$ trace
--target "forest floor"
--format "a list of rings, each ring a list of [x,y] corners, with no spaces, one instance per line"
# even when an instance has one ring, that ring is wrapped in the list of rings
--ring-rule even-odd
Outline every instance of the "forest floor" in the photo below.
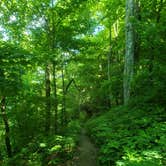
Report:
[[[76,159],[72,165],[73,166],[97,166],[97,159],[96,161],[97,155],[97,149],[91,141],[89,137],[86,134],[86,130],[83,128],[80,135],[80,141],[78,147],[78,151],[76,155]]]

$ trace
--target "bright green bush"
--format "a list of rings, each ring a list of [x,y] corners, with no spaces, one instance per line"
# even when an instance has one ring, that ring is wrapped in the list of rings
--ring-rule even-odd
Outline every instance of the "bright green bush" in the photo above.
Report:
[[[23,147],[22,147],[21,151],[16,153],[11,159],[5,158],[3,162],[3,166],[15,166],[13,165],[22,166],[30,166],[57,165],[63,163],[64,163],[68,160],[71,160],[74,154],[76,146],[76,141],[74,135],[74,134],[71,136],[67,135],[69,136],[54,135],[47,137],[40,137],[36,138],[32,141]]]

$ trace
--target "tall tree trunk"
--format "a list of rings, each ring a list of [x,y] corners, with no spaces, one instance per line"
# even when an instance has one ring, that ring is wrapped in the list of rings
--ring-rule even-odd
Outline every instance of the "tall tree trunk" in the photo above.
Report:
[[[124,104],[127,104],[130,98],[131,94],[131,82],[133,77],[134,63],[134,33],[134,29],[133,25],[132,20],[134,17],[134,0],[126,0],[126,51],[125,56],[124,73]]]
[[[63,127],[66,123],[66,97],[65,88],[64,75],[64,71],[63,66],[64,68],[63,63],[62,61],[62,71],[61,69],[62,75],[62,94],[63,92],[62,96],[63,94],[62,99],[62,108],[61,123]]]
[[[58,127],[58,105],[57,90],[56,72],[56,64],[54,59],[53,62],[53,73],[52,71],[53,77],[53,86],[54,102],[54,129],[55,133],[57,133]],[[50,42],[50,49],[52,52],[53,54],[55,50],[55,41],[56,43],[55,39],[56,41],[55,36],[55,17],[54,4],[54,0],[51,0],[51,17],[50,26],[51,28],[49,29],[50,35],[49,34]]]
[[[55,116],[54,120],[55,120],[54,126],[55,130],[55,134],[57,132],[58,124],[58,105],[57,92],[56,77],[56,69],[55,60],[53,63],[53,82],[54,96],[54,112]]]
[[[109,83],[110,83],[111,78],[110,75],[110,70],[111,60],[112,46],[112,32],[111,28],[113,27],[110,27],[109,32],[109,43],[110,47],[109,45],[109,51],[107,55],[107,75]],[[108,89],[109,87],[108,92],[108,106],[111,107],[112,98],[110,84],[109,86]]]
[[[6,99],[4,95],[1,100],[1,109],[2,117],[4,122],[5,130],[5,141],[7,152],[8,157],[12,157],[12,152],[10,138],[10,130],[8,120],[6,113]]]
[[[46,90],[45,88],[46,98],[46,116],[45,131],[48,136],[50,129],[50,125],[51,119],[50,121],[51,116],[50,118],[51,108],[50,93],[51,90],[50,85],[50,68],[49,64],[46,64],[45,75],[45,86]]]

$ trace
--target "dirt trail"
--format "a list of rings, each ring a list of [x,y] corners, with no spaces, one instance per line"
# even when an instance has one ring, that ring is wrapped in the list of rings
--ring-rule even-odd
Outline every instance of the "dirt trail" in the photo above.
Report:
[[[79,158],[74,165],[75,166],[97,166],[96,158],[97,156],[97,150],[90,140],[88,136],[86,134],[85,128],[84,130],[83,128],[80,136],[79,151],[80,155],[79,153]]]

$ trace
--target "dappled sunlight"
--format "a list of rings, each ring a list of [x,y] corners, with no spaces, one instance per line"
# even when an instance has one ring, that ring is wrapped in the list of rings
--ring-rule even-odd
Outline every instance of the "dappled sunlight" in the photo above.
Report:
[[[166,13],[164,0],[155,0],[151,1],[143,0],[51,0],[0,0],[0,166],[166,166],[166,90],[166,42],[165,27]]]

